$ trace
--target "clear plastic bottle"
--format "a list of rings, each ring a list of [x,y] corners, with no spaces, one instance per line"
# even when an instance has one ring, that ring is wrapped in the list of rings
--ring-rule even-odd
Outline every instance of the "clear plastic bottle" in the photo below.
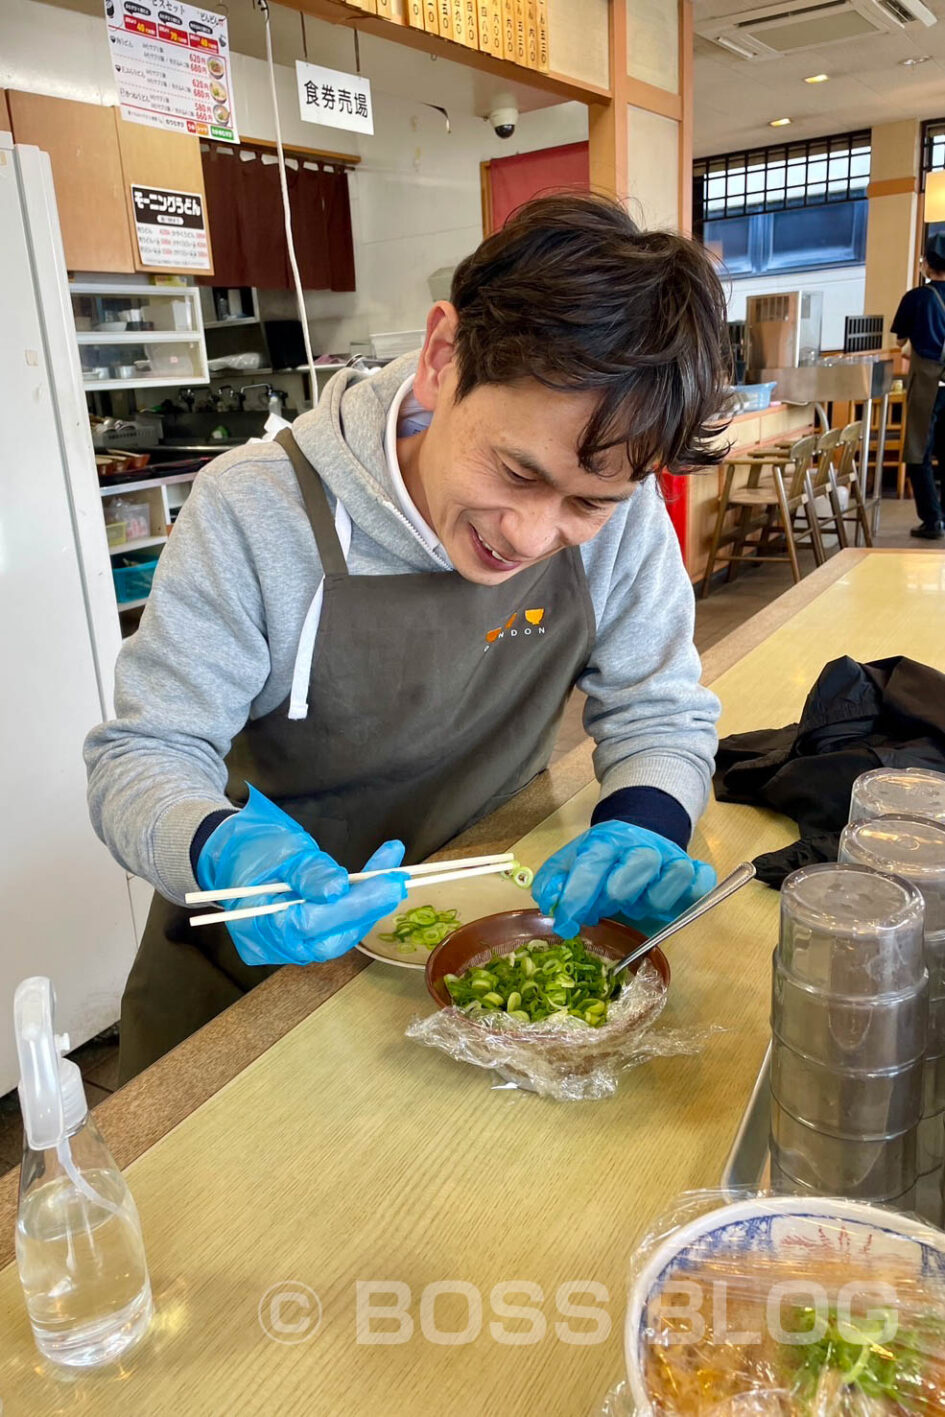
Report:
[[[21,1070],[20,1095],[25,1134],[16,1235],[17,1263],[35,1340],[41,1353],[55,1363],[85,1369],[113,1362],[143,1336],[151,1322],[153,1304],[138,1212],[124,1179],[88,1110],[79,1068],[60,1054],[68,1048],[68,1037],[54,1035],[52,986],[48,979],[37,977],[22,982],[16,991],[14,1011]]]

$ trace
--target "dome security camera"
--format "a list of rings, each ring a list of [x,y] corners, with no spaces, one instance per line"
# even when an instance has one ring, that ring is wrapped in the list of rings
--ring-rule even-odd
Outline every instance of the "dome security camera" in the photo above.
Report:
[[[494,100],[487,119],[500,139],[508,139],[512,137],[515,131],[519,115],[517,105],[513,97],[508,94],[498,94]]]

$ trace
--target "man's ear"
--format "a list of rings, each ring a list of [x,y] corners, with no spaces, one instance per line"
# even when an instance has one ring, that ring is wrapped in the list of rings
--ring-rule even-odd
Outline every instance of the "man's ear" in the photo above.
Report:
[[[449,301],[441,301],[432,307],[427,317],[425,341],[420,355],[413,388],[414,395],[423,407],[432,412],[443,395],[444,385],[451,382],[454,373],[453,364],[458,317],[455,307]]]

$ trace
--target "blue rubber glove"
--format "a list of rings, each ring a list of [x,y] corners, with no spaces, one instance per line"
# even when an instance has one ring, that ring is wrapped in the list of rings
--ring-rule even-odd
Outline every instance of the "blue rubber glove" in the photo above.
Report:
[[[690,858],[681,848],[656,833],[620,820],[597,823],[554,854],[540,867],[532,886],[533,896],[544,914],[554,916],[556,934],[565,939],[578,935],[581,925],[597,924],[601,919],[619,913],[634,923],[652,925],[668,923],[708,892],[716,883],[715,871],[708,864]]]
[[[249,965],[300,964],[331,959],[352,949],[379,920],[390,914],[406,896],[406,877],[399,872],[350,885],[347,871],[322,850],[302,827],[261,793],[250,787],[248,804],[215,827],[199,854],[196,876],[202,889],[210,890],[284,880],[305,903],[271,915],[226,924],[240,957]],[[395,868],[402,862],[405,848],[399,840],[384,843],[365,864],[365,870]],[[279,901],[279,895],[254,897],[226,903],[228,908]]]

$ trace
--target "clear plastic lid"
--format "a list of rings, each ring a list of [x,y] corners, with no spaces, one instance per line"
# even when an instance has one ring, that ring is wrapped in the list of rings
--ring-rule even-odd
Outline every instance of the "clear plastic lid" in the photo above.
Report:
[[[852,791],[849,818],[851,823],[892,815],[917,816],[945,823],[945,774],[928,769],[914,768],[877,768],[863,774],[856,779]]]
[[[839,861],[865,865],[876,871],[892,873],[913,883],[924,897],[926,934],[934,938],[945,929],[945,826],[920,817],[903,815],[887,815],[873,820],[857,822],[847,826],[840,837]]]

